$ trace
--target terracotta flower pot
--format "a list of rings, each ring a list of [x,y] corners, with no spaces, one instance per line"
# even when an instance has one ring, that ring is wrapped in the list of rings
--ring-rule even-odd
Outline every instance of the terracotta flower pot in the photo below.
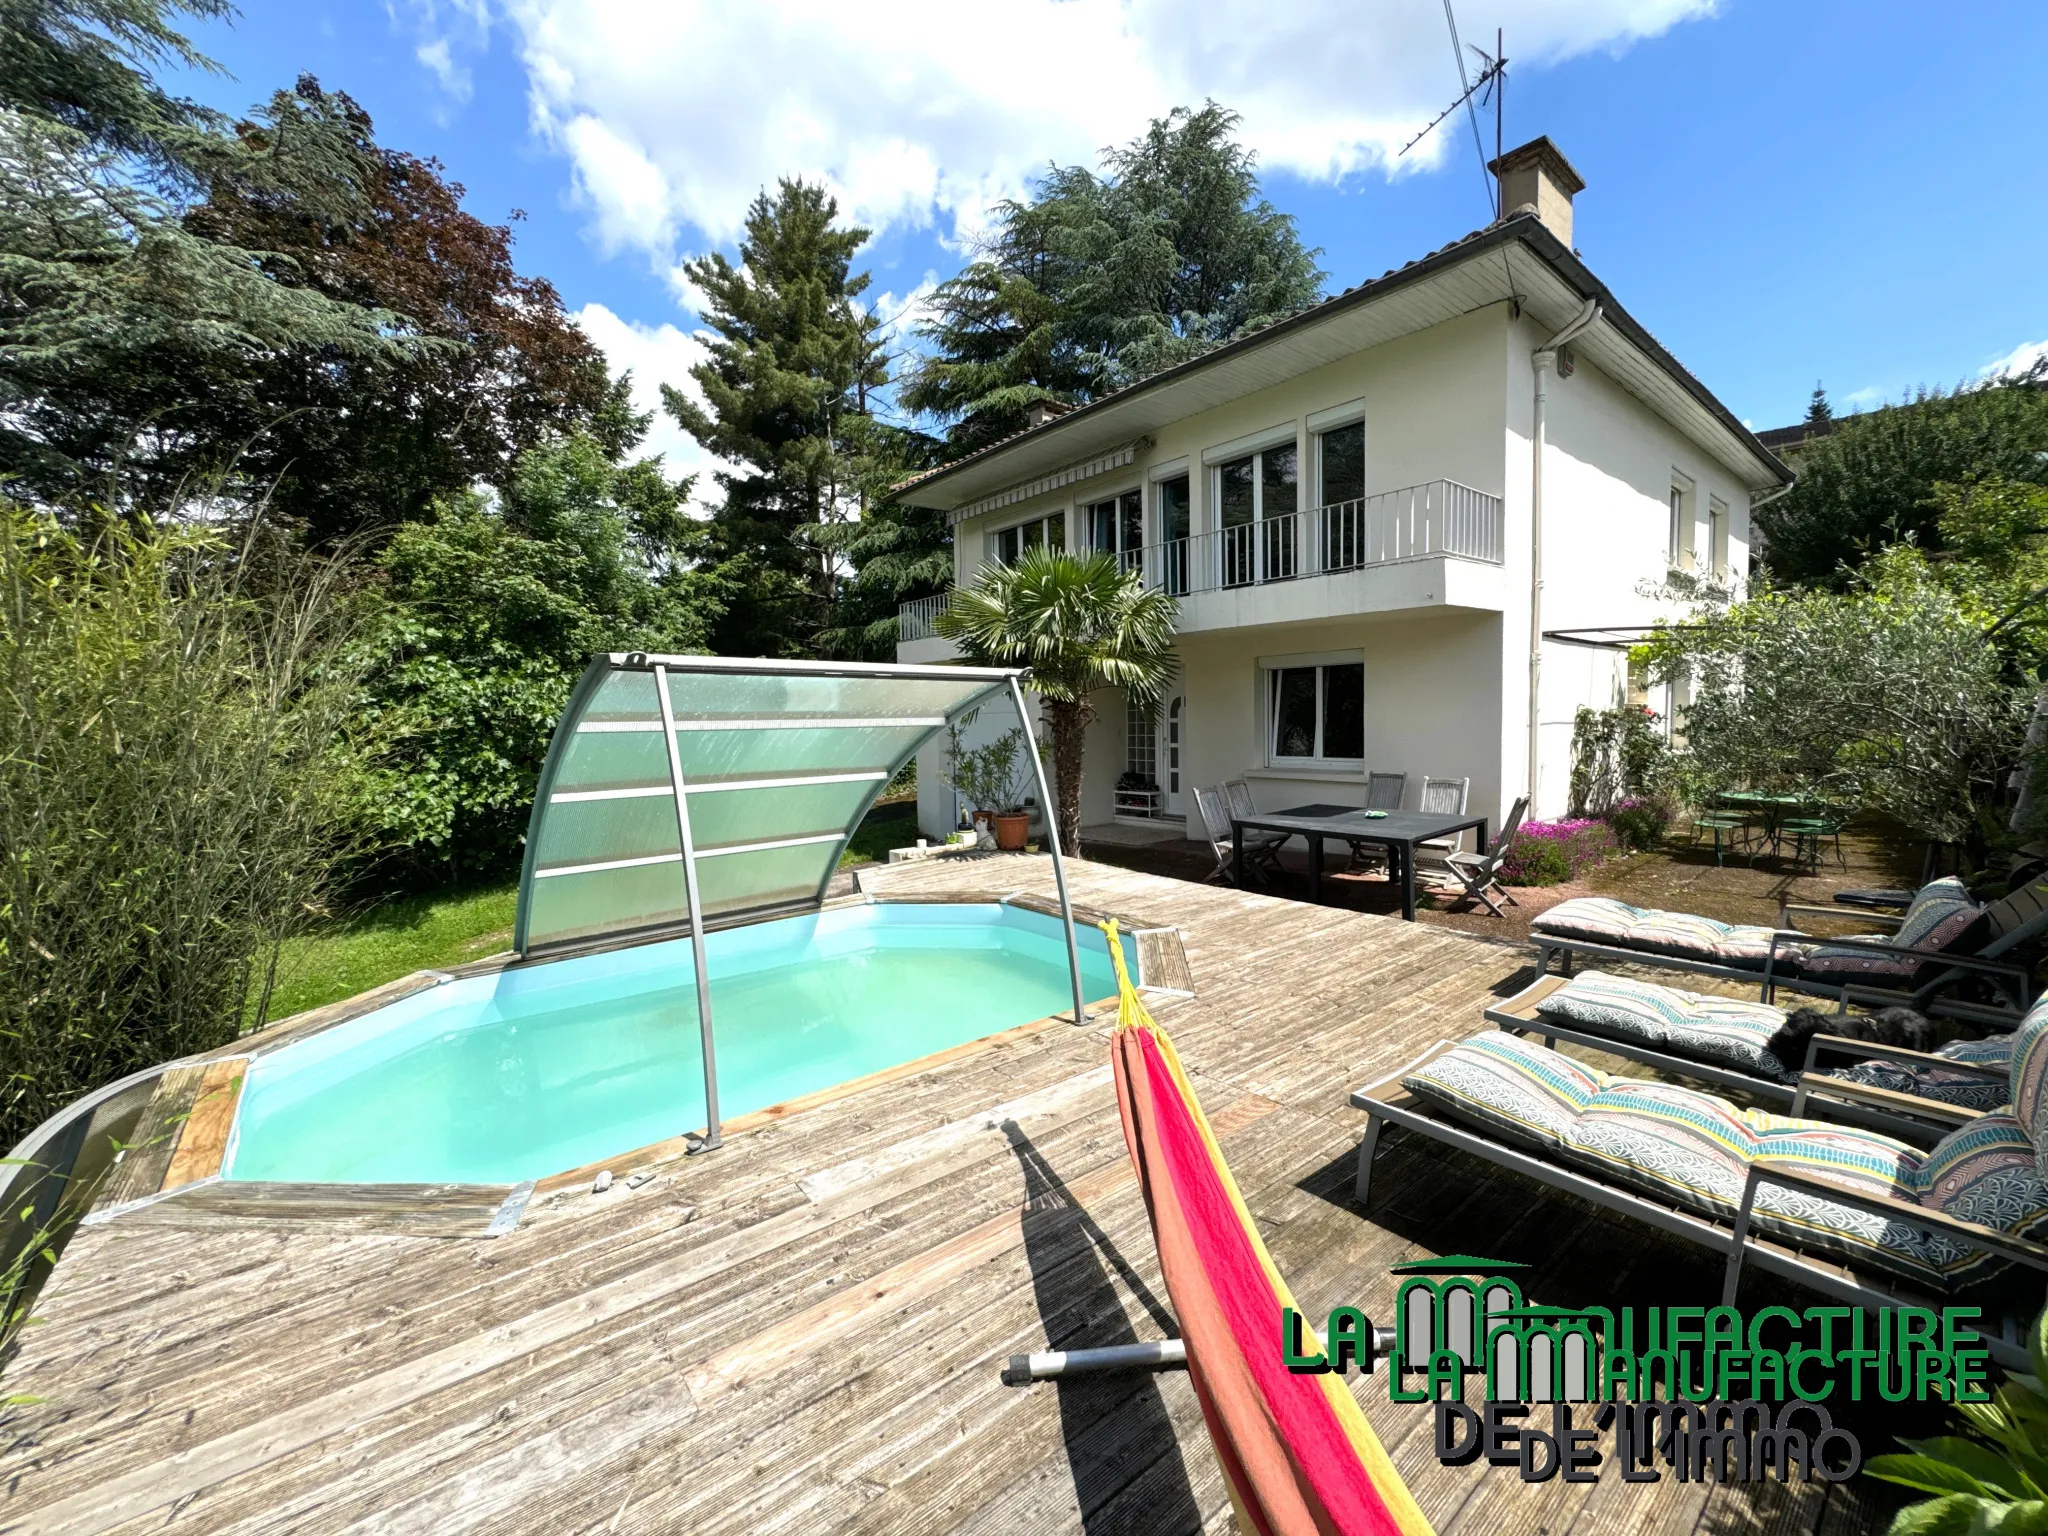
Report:
[[[1030,817],[1024,812],[997,813],[993,818],[997,848],[1003,851],[1022,851],[1027,843]]]

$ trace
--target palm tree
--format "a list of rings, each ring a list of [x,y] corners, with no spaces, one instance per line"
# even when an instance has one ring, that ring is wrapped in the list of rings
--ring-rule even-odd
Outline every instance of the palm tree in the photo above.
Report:
[[[1124,572],[1115,555],[1103,552],[1075,555],[1041,546],[1027,550],[1015,566],[985,566],[972,587],[958,588],[934,624],[939,635],[952,639],[974,664],[1028,668],[1025,684],[1041,699],[1058,787],[1057,828],[1062,851],[1078,854],[1084,735],[1096,716],[1091,696],[1104,688],[1117,688],[1142,707],[1156,710],[1177,667],[1173,643],[1177,604],[1165,592],[1146,590],[1137,574]]]

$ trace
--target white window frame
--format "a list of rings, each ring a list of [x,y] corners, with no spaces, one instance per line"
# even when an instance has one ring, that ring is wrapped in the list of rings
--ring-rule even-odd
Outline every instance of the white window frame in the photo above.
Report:
[[[1092,515],[1094,508],[1106,502],[1117,503],[1126,495],[1137,495],[1139,499],[1139,543],[1132,549],[1115,548],[1108,551],[1122,556],[1130,556],[1143,549],[1149,541],[1151,509],[1141,484],[1135,481],[1116,490],[1077,502],[1077,517],[1087,524],[1085,531],[1090,541],[1088,548],[1091,552],[1100,548],[1092,542],[1094,535]],[[1122,523],[1120,515],[1116,520],[1120,535]]]
[[[1323,440],[1328,433],[1353,426],[1364,427],[1365,419],[1364,400],[1357,400],[1306,416],[1304,424],[1311,444],[1309,457],[1312,461],[1313,499],[1309,506],[1316,508],[1331,505],[1326,490],[1323,460]]]
[[[1708,558],[1710,571],[1716,580],[1726,580],[1730,572],[1730,518],[1728,504],[1717,496],[1710,496],[1708,516]]]
[[[1696,488],[1693,478],[1674,468],[1671,475],[1669,499],[1668,562],[1673,570],[1690,571],[1696,566],[1695,500]]]
[[[1048,523],[1055,517],[1063,517],[1065,531],[1062,548],[1072,550],[1071,534],[1076,521],[1075,509],[1071,506],[1056,506],[1002,525],[987,532],[987,564],[1004,565],[1000,551],[1002,535],[1014,531],[1018,533],[1019,556],[1024,548],[1022,529],[1036,523]]]
[[[1268,767],[1301,770],[1327,770],[1360,776],[1364,775],[1366,730],[1363,668],[1365,660],[1363,649],[1266,657],[1259,658],[1263,754]],[[1323,755],[1323,735],[1327,695],[1327,670],[1332,666],[1357,665],[1361,667],[1361,754],[1356,758],[1333,758]],[[1278,678],[1283,671],[1312,669],[1317,673],[1315,756],[1303,757],[1282,755],[1278,749]]]

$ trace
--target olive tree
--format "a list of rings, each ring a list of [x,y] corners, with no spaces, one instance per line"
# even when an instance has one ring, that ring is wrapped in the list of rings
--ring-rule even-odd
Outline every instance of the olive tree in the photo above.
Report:
[[[1678,718],[1685,744],[1679,766],[1695,795],[1737,785],[1779,790],[1813,790],[1843,804],[1882,813],[1924,836],[1949,843],[1972,840],[1980,827],[1979,808],[1997,796],[2021,757],[2032,688],[1988,636],[1981,615],[1910,546],[1898,546],[1866,563],[1843,591],[1773,589],[1730,603],[1703,602],[1686,621],[1662,627],[1643,651],[1655,678],[1688,677],[1692,697]]]

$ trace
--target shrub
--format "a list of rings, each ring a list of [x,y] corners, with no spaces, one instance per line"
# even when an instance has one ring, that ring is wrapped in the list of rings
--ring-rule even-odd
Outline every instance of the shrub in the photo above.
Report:
[[[1671,803],[1661,797],[1631,797],[1616,802],[1605,818],[1618,846],[1625,850],[1636,851],[1653,849],[1661,845],[1673,818]]]
[[[253,533],[238,546],[202,526],[171,531],[101,522],[81,532],[18,506],[0,505],[0,1076],[0,1138],[10,1143],[80,1093],[163,1060],[222,1045],[235,1038],[252,985],[261,1006],[279,941],[319,916],[336,864],[357,846],[372,729],[354,706],[359,680],[377,658],[356,632],[355,606],[341,599],[346,564],[308,558]]]
[[[1574,817],[1603,816],[1623,800],[1660,797],[1673,776],[1670,749],[1659,727],[1659,717],[1645,706],[1628,706],[1602,711],[1581,707],[1574,718],[1570,785],[1571,811]]]
[[[1552,885],[1576,878],[1583,871],[1603,863],[1616,838],[1605,822],[1587,818],[1575,818],[1560,821],[1526,823],[1517,833],[1499,873],[1504,884],[1530,886]]]

